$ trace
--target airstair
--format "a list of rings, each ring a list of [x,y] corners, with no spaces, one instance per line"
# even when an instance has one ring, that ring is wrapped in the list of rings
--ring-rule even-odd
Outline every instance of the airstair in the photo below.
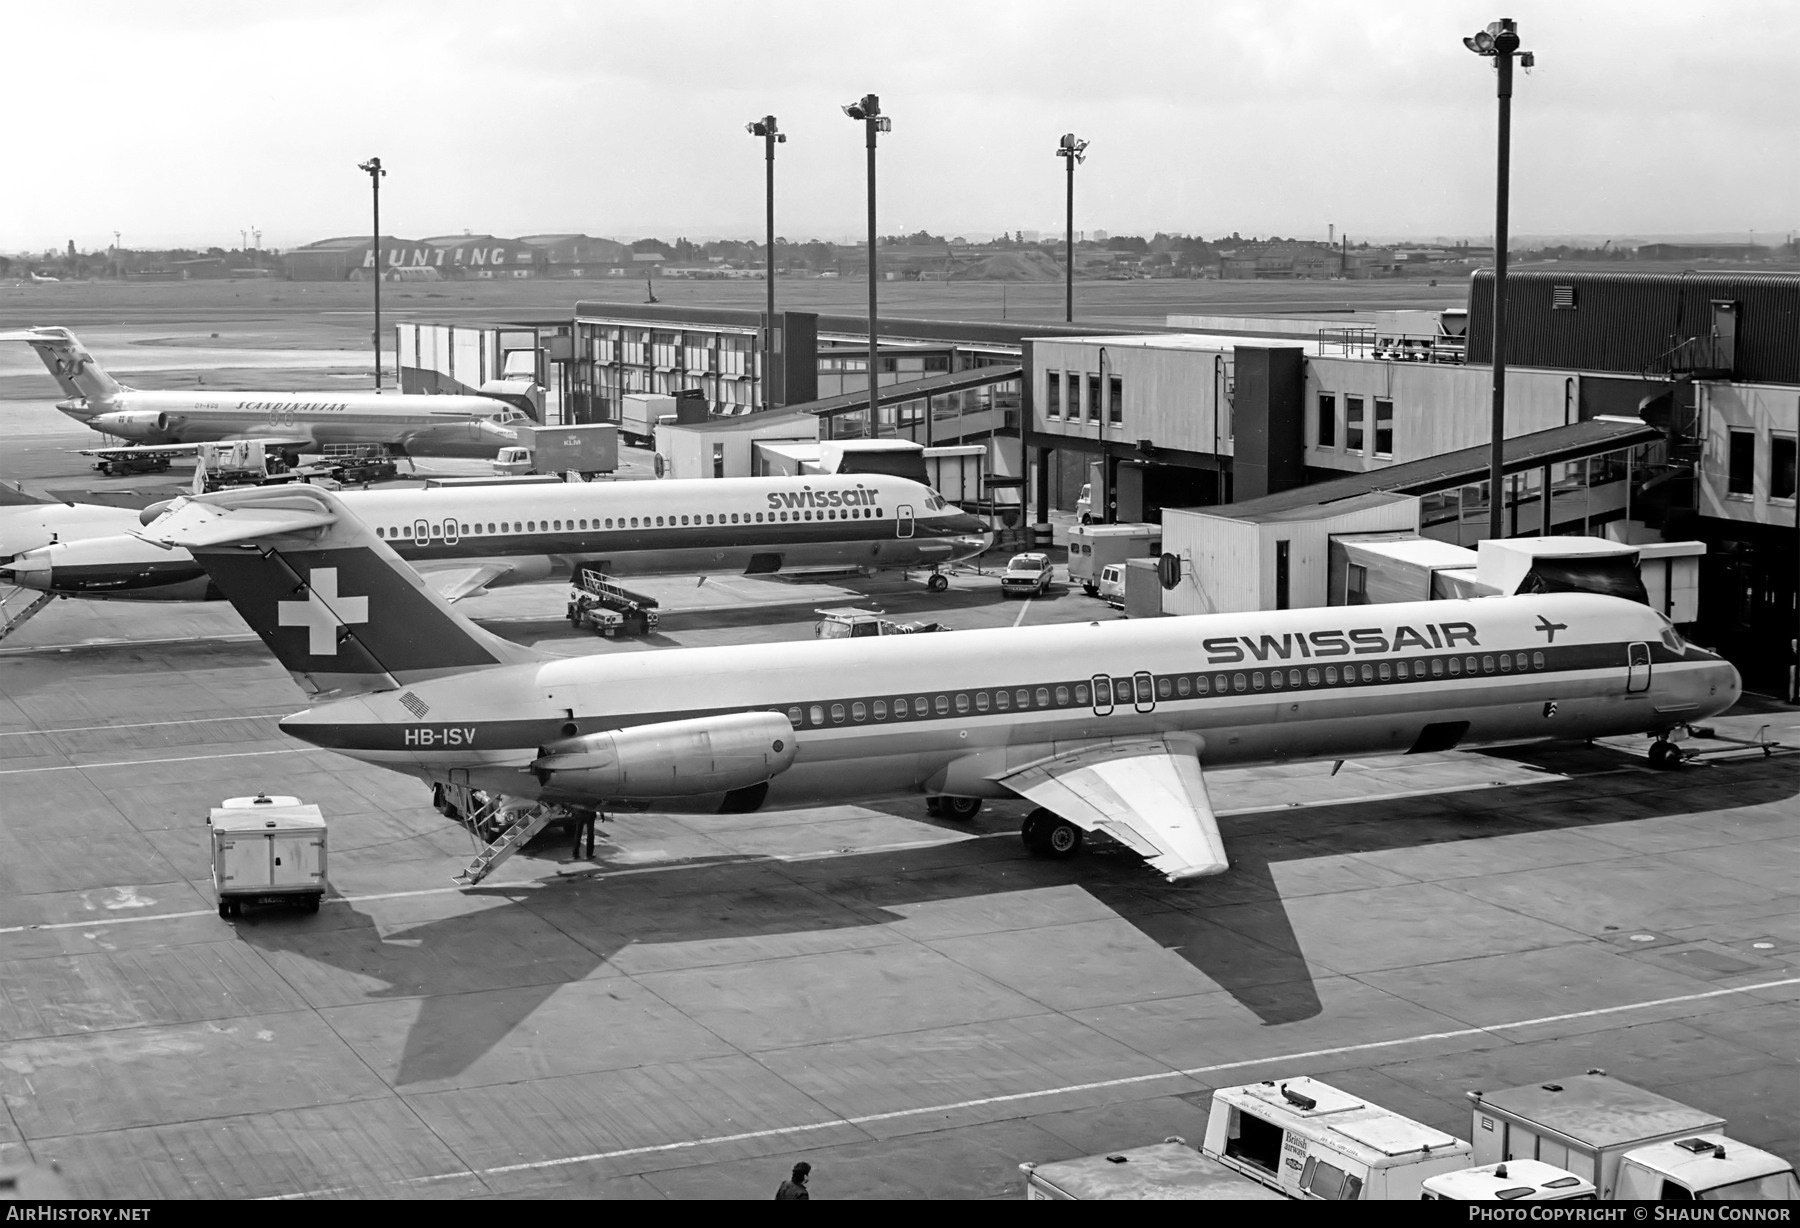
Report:
[[[463,812],[463,820],[478,843],[487,832],[495,832],[463,872],[453,877],[453,881],[466,887],[478,883],[553,821],[567,816],[567,811],[558,806],[503,797],[495,797]]]
[[[55,599],[55,594],[20,587],[8,590],[0,598],[0,640],[4,639]]]

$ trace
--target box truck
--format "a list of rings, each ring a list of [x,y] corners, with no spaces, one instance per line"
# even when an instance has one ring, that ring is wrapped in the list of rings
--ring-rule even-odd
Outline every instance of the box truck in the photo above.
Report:
[[[583,479],[591,479],[597,474],[615,472],[618,462],[618,426],[612,422],[558,427],[519,428],[522,444],[500,449],[493,465],[496,474],[509,475],[579,473]]]
[[[1076,1159],[1045,1163],[1022,1163],[1027,1200],[1280,1200],[1282,1195],[1205,1156],[1178,1137],[1168,1137],[1162,1143]]]
[[[326,824],[317,805],[302,804],[297,797],[261,795],[229,799],[211,810],[209,818],[212,873],[220,917],[233,918],[248,904],[288,904],[316,913],[326,889]]]

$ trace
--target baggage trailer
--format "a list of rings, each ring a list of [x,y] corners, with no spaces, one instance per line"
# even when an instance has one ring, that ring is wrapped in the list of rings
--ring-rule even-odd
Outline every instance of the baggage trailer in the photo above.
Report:
[[[572,579],[566,614],[572,626],[578,629],[586,627],[609,639],[621,635],[644,635],[654,631],[658,623],[657,599],[628,589],[613,582],[603,573],[589,566],[577,566]]]
[[[210,812],[209,820],[213,879],[221,918],[236,918],[247,904],[286,904],[316,914],[326,889],[327,826],[317,805],[302,804],[294,797],[259,795],[252,797],[228,799]]]
[[[1213,1094],[1202,1153],[1292,1198],[1318,1200],[1418,1200],[1424,1179],[1470,1166],[1471,1144],[1305,1076],[1218,1089]]]
[[[1094,1156],[1040,1164],[1022,1162],[1027,1200],[1282,1200],[1282,1195],[1228,1167],[1205,1157],[1179,1137],[1169,1137],[1161,1143]]]
[[[1532,1158],[1558,1167],[1597,1186],[1600,1200],[1652,1201],[1800,1199],[1800,1187],[1791,1164],[1776,1155],[1725,1137],[1723,1118],[1634,1086],[1594,1069],[1586,1074],[1494,1092],[1468,1092],[1473,1108],[1472,1131],[1476,1164]]]

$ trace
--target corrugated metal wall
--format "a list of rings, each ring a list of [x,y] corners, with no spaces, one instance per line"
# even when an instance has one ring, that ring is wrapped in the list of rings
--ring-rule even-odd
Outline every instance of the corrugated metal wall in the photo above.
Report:
[[[1800,274],[1654,274],[1532,271],[1508,274],[1508,364],[1633,374],[1668,372],[1670,351],[1682,341],[1711,335],[1714,299],[1738,303],[1734,378],[1745,382],[1800,383]],[[1480,270],[1473,275],[1469,304],[1468,357],[1471,363],[1492,363],[1493,270]],[[1559,287],[1574,291],[1573,309],[1558,309],[1553,306]]]

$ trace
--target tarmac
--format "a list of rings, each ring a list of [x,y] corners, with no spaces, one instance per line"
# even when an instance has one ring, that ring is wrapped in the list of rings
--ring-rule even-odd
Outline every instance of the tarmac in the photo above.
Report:
[[[554,829],[474,889],[450,883],[474,850],[418,783],[298,744],[275,725],[305,699],[227,606],[56,603],[0,646],[0,1155],[58,1165],[75,1194],[92,1198],[769,1197],[795,1160],[810,1160],[814,1198],[1021,1197],[1019,1166],[1201,1134],[1212,1088],[1305,1073],[1465,1138],[1471,1123],[1465,1094],[1597,1068],[1724,1116],[1738,1139],[1800,1156],[1800,758],[1747,752],[1656,772],[1636,741],[1208,773],[1233,866],[1223,877],[1171,887],[1127,851],[1101,843],[1070,863],[1032,859],[1016,835],[1025,804],[990,804],[972,824],[928,818],[922,798],[736,816],[618,815],[589,862]],[[555,584],[478,597],[464,608],[503,635],[574,654],[810,637],[814,606],[850,602],[969,627],[1117,617],[1074,587],[1031,602],[1004,602],[993,574],[968,573],[940,598],[897,576],[801,584],[733,577],[647,582],[667,611],[652,641],[620,645],[569,631]],[[222,921],[208,876],[205,816],[222,798],[261,791],[301,796],[329,818],[331,895],[315,917],[268,910]],[[44,490],[101,485],[67,449],[88,441],[46,408],[9,432],[0,472]],[[1713,727],[1800,745],[1800,710],[1751,698]]]

